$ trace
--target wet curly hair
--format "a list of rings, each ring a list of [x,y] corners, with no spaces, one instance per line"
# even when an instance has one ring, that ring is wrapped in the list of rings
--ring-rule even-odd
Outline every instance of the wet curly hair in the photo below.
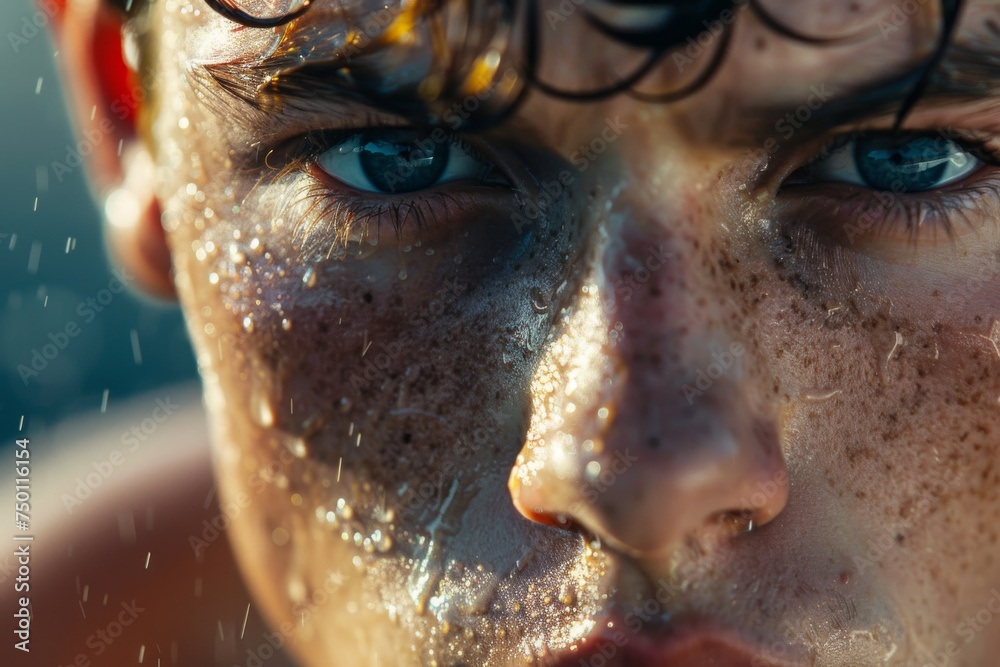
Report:
[[[625,28],[608,23],[586,6],[586,0],[573,0],[590,26],[604,36],[625,45],[646,50],[647,54],[633,72],[619,80],[590,90],[565,90],[543,80],[539,74],[541,42],[539,26],[543,16],[538,0],[502,0],[492,3],[482,0],[413,0],[413,11],[420,16],[429,16],[450,6],[461,5],[468,24],[464,34],[476,34],[470,26],[487,14],[500,17],[494,23],[500,29],[522,31],[523,52],[518,60],[523,64],[522,76],[526,84],[490,121],[495,122],[512,111],[519,103],[528,89],[533,88],[553,97],[568,101],[587,102],[624,94],[649,102],[669,103],[691,95],[705,86],[724,63],[735,21],[720,21],[721,29],[715,51],[706,67],[691,81],[678,90],[656,93],[639,91],[634,88],[667,54],[703,32],[708,23],[739,10],[750,11],[767,27],[781,36],[820,48],[852,40],[855,36],[842,36],[828,39],[802,34],[774,17],[759,0],[603,0],[607,6],[665,10],[662,23],[640,28]],[[905,76],[914,83],[897,111],[895,126],[899,127],[931,83],[932,75],[948,53],[964,4],[963,0],[939,0],[940,30],[935,47],[927,58]],[[288,24],[309,10],[316,0],[292,1],[293,10],[283,15],[255,16],[246,10],[246,0],[202,0],[214,11],[232,21],[250,28],[273,28]],[[106,0],[128,15],[134,16],[153,0]],[[442,86],[437,95],[446,99],[460,88],[454,80],[451,86]],[[469,74],[467,67],[452,75],[457,80]],[[463,53],[476,53],[466,44],[462,44]]]

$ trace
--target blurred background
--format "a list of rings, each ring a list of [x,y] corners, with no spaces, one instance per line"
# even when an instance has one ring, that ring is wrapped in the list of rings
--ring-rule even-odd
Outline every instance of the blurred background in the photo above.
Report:
[[[0,451],[10,447],[17,432],[35,434],[70,416],[93,414],[115,420],[117,407],[139,393],[196,378],[196,367],[179,310],[172,304],[155,303],[129,292],[116,294],[99,312],[86,304],[88,298],[108,300],[105,291],[113,277],[104,246],[97,208],[88,191],[83,168],[73,167],[64,174],[61,165],[77,164],[66,156],[76,150],[59,83],[54,48],[45,29],[31,33],[37,8],[30,0],[6,0],[0,4],[0,77],[4,98],[0,105],[0,119],[5,130],[0,141],[0,426]],[[53,355],[68,324],[76,322],[80,332]]]

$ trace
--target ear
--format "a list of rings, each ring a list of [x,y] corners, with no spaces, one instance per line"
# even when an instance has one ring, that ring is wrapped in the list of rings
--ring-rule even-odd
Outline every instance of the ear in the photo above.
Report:
[[[55,12],[54,35],[71,115],[82,147],[88,146],[85,158],[91,188],[103,210],[107,245],[114,261],[136,277],[135,283],[152,295],[171,299],[176,296],[171,273],[171,260],[160,218],[160,207],[155,195],[155,173],[149,147],[136,129],[145,97],[139,75],[128,66],[123,55],[122,30],[126,16],[105,0],[39,0]]]

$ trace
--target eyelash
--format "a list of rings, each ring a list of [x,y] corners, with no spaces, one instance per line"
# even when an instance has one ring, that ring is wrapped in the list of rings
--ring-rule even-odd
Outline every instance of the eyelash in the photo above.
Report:
[[[840,220],[833,220],[829,208],[831,196],[813,198],[812,205],[806,204],[796,210],[796,217],[820,221],[827,219],[831,228],[846,228],[840,208],[845,206],[856,215],[848,216],[855,221],[876,217],[863,231],[875,237],[895,237],[903,229],[909,242],[916,243],[924,230],[943,231],[949,239],[954,239],[958,228],[957,217],[970,229],[975,228],[973,215],[987,206],[1000,207],[1000,179],[980,175],[983,170],[1000,168],[1000,150],[995,137],[985,137],[980,133],[964,133],[944,129],[938,135],[949,139],[984,163],[981,168],[957,182],[928,191],[885,193],[855,185],[842,183],[795,183],[796,176],[851,142],[872,134],[886,134],[873,132],[855,132],[838,135],[827,141],[814,157],[798,168],[779,188],[778,196],[801,189],[838,188],[837,207]],[[890,204],[884,205],[880,197],[888,197]],[[912,132],[931,136],[933,132]]]
[[[372,250],[378,245],[383,223],[391,223],[399,246],[404,247],[404,230],[411,221],[414,225],[416,238],[411,245],[421,246],[427,226],[425,220],[438,214],[442,209],[456,204],[455,198],[444,192],[429,192],[397,201],[371,200],[366,197],[331,197],[329,187],[316,176],[310,174],[310,178],[318,181],[307,186],[302,198],[308,204],[305,213],[295,227],[293,233],[293,243],[302,254],[314,255],[321,254],[325,259],[345,257],[353,242],[357,247],[359,257],[364,256],[366,242]],[[308,174],[310,165],[302,165],[301,169]]]
[[[438,188],[412,193],[375,195],[360,191],[323,172],[317,163],[322,153],[359,130],[313,132],[296,139],[285,150],[285,166],[272,173],[272,181],[297,173],[309,179],[304,189],[297,188],[286,206],[306,206],[303,214],[294,216],[293,243],[304,254],[328,258],[345,256],[354,243],[359,257],[378,245],[383,223],[391,224],[400,247],[407,243],[419,246],[427,230],[437,226],[426,221],[433,218],[448,218],[441,212],[450,210],[452,217],[459,216],[464,207],[459,197]],[[845,218],[865,221],[865,233],[875,237],[898,237],[902,229],[910,242],[916,242],[926,230],[942,231],[950,238],[954,238],[959,220],[972,229],[976,213],[990,206],[1000,211],[1000,178],[980,177],[981,169],[952,184],[921,192],[889,193],[889,203],[874,190],[843,183],[795,183],[795,176],[853,141],[876,132],[855,132],[838,135],[827,141],[815,156],[798,168],[779,188],[778,195],[807,188],[837,188],[841,193],[836,199],[836,215],[831,214],[829,190],[807,197],[795,207],[798,219],[806,218],[833,229],[846,227]],[[939,133],[983,162],[985,168],[1000,169],[1000,148],[995,137],[985,137],[980,133],[954,132],[949,129]],[[488,163],[493,161],[463,138],[449,132],[448,142]],[[374,124],[390,131],[396,127]],[[403,234],[410,227],[413,233]]]
[[[952,141],[989,166],[1000,167],[1000,146],[990,147],[996,141],[996,137],[977,135],[968,135],[945,129],[935,135]],[[798,169],[807,168],[822,160],[851,141],[861,139],[874,134],[888,134],[884,132],[864,131],[866,132],[852,132],[840,134],[828,140],[822,146],[816,155]],[[930,135],[935,134],[930,132],[910,132],[914,135]]]
[[[461,210],[462,204],[456,196],[439,188],[410,193],[376,195],[361,191],[325,173],[319,165],[320,156],[332,147],[367,128],[345,130],[316,131],[297,138],[282,149],[284,166],[272,173],[268,178],[271,183],[299,174],[309,180],[303,189],[295,188],[281,209],[287,211],[296,206],[306,206],[301,214],[293,216],[297,221],[293,230],[292,240],[302,256],[320,256],[326,259],[345,257],[353,243],[359,257],[378,246],[383,224],[391,224],[399,246],[409,245],[420,246],[427,231],[433,228],[425,222],[431,217],[442,217],[442,212],[451,209]],[[461,136],[448,132],[448,143],[492,165],[491,159]],[[372,123],[369,127],[405,131],[410,127]],[[414,239],[404,241],[404,231],[412,226]]]

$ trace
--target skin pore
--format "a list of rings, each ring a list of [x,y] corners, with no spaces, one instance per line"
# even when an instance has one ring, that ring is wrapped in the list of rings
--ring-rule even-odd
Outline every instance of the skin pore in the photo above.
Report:
[[[242,28],[197,3],[162,0],[152,4],[146,63],[158,99],[148,125],[155,181],[180,296],[197,353],[213,429],[220,502],[241,507],[228,535],[260,607],[305,665],[511,665],[551,663],[606,633],[637,645],[686,625],[710,623],[759,646],[759,665],[919,665],[954,642],[953,665],[987,665],[1000,646],[996,627],[967,624],[1000,587],[997,561],[1000,328],[997,318],[1000,253],[1000,170],[987,160],[1000,128],[993,69],[981,63],[997,46],[1000,11],[994,2],[967,2],[947,64],[902,128],[966,146],[984,166],[933,190],[892,194],[882,205],[864,185],[830,182],[819,162],[841,149],[835,138],[890,133],[900,100],[856,101],[911,72],[934,49],[940,24],[934,2],[899,18],[889,2],[812,1],[782,4],[773,14],[806,35],[854,36],[824,47],[781,36],[746,9],[737,12],[728,57],[703,90],[668,105],[620,94],[579,105],[532,90],[507,119],[488,129],[440,141],[490,172],[408,192],[372,193],[346,183],[337,163],[297,159],[351,140],[353,130],[404,125],[406,120],[321,88],[256,107],[232,92],[258,86],[257,56],[283,55],[288,44],[336,49],[337,36],[364,22],[368,5],[319,2],[295,22],[275,30]],[[537,77],[567,91],[615,80],[645,56],[597,33],[580,11],[539,25],[544,44]],[[637,88],[649,92],[677,89],[708,63],[716,37],[709,33],[703,53],[667,54]],[[421,77],[428,63],[415,40],[402,66],[389,55],[357,56],[357,70]]]

